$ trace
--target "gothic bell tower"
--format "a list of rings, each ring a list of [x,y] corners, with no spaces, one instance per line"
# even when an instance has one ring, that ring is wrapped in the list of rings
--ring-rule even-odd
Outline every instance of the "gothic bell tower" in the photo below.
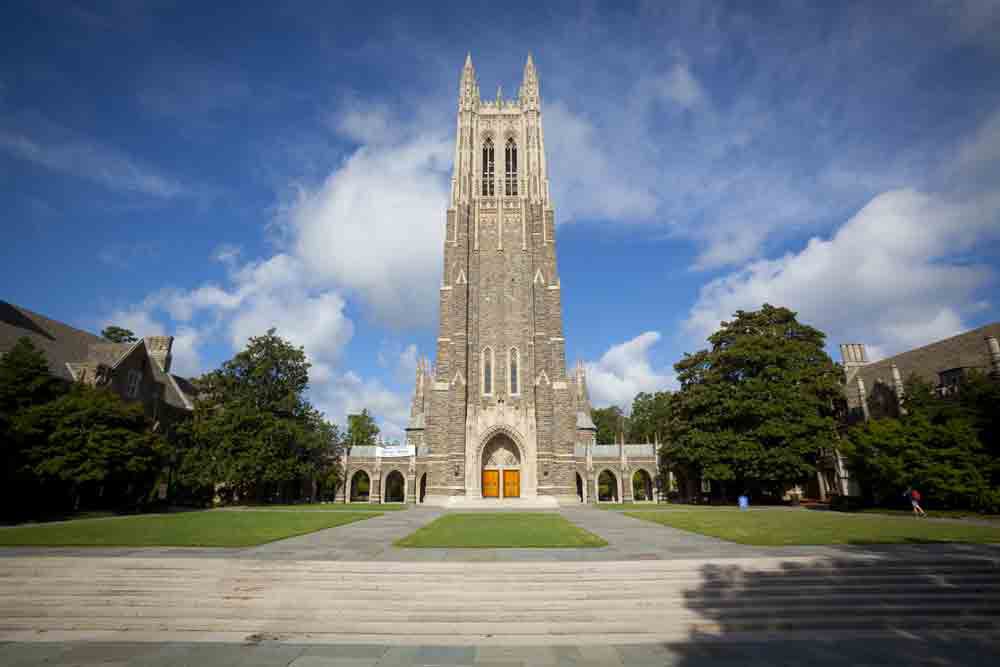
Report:
[[[554,212],[550,199],[538,75],[529,54],[517,99],[505,101],[499,89],[494,100],[482,100],[470,53],[460,78],[453,177],[446,219],[443,273],[435,367],[423,361],[419,364],[407,440],[415,447],[417,465],[427,476],[421,483],[429,502],[455,503],[465,499],[497,499],[576,500],[575,455],[578,445],[593,442],[593,428],[582,365],[567,375],[564,347],[560,282],[556,258]]]

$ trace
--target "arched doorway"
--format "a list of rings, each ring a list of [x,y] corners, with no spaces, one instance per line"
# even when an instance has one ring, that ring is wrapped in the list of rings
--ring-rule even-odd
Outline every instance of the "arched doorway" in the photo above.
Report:
[[[425,473],[420,477],[419,490],[419,503],[423,503],[425,499],[427,482],[427,473]]]
[[[582,504],[584,501],[584,485],[583,480],[580,474],[576,472],[576,490],[578,498]]]
[[[639,469],[633,475],[632,483],[633,487],[633,500],[638,501],[648,501],[653,499],[653,482],[648,472],[643,469]]]
[[[358,470],[352,475],[350,485],[350,502],[368,502],[370,490],[370,479],[367,473],[362,470]]]
[[[518,447],[506,434],[500,433],[491,438],[484,448],[482,455],[482,496],[488,498],[504,498],[521,497],[521,462]]]
[[[389,503],[404,502],[405,496],[405,481],[403,475],[397,470],[393,470],[386,476],[384,484],[385,491],[384,494],[384,502]]]
[[[598,477],[598,502],[619,502],[617,478],[610,470],[603,470]]]

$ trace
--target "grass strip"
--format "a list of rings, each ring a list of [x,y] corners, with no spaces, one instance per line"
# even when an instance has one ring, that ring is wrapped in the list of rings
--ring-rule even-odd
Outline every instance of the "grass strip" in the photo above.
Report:
[[[626,511],[625,515],[671,527],[747,545],[769,546],[858,544],[963,542],[961,543],[983,543],[1000,542],[1000,527],[969,523],[933,521],[908,517],[851,514],[803,510],[749,510],[715,508],[653,511]]]
[[[607,546],[607,542],[598,536],[580,528],[556,513],[516,512],[474,513],[451,513],[441,517],[411,534],[395,542],[395,546],[411,548],[590,548]]]
[[[253,546],[379,516],[375,513],[321,512],[273,512],[248,510],[235,512],[221,511],[199,511],[94,519],[84,519],[58,523],[14,526],[0,529],[0,546],[163,547],[240,547]]]

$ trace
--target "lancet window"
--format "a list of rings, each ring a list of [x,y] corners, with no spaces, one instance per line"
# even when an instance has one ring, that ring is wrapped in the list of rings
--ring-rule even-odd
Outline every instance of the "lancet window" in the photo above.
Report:
[[[519,354],[517,348],[510,348],[508,355],[509,383],[509,393],[512,395],[519,395]]]
[[[505,196],[516,196],[518,192],[517,177],[518,179],[517,166],[517,147],[513,138],[509,138],[506,144],[505,155]]]
[[[493,380],[494,356],[492,348],[486,347],[483,351],[482,356],[483,374],[482,372],[483,382],[483,395],[492,395],[493,391]]]
[[[494,182],[495,174],[494,149],[492,139],[486,138],[483,146],[482,157],[482,196],[493,196],[495,186]]]

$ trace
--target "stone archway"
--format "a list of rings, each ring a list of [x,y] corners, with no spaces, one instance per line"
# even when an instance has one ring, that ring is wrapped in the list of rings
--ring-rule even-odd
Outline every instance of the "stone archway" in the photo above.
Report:
[[[494,435],[484,446],[481,457],[482,493],[483,498],[508,498],[521,496],[521,458],[520,449],[511,437],[505,433],[501,432]]]
[[[597,478],[597,493],[599,502],[619,502],[618,483],[616,475],[608,469],[604,469]]]
[[[363,470],[357,470],[351,477],[349,492],[349,498],[350,502],[369,502],[370,496],[371,481],[367,472]]]
[[[405,499],[405,479],[401,472],[397,470],[393,470],[385,477],[384,486],[384,495],[383,502],[388,503],[402,503]]]
[[[653,483],[650,475],[645,469],[637,469],[633,475],[632,480],[633,501],[648,501],[653,500]]]
[[[424,503],[425,498],[426,494],[427,480],[427,473],[425,473],[420,477],[419,488],[418,503]]]
[[[581,503],[586,502],[585,495],[585,484],[582,477],[579,472],[575,474],[576,482],[576,491],[578,499]]]

